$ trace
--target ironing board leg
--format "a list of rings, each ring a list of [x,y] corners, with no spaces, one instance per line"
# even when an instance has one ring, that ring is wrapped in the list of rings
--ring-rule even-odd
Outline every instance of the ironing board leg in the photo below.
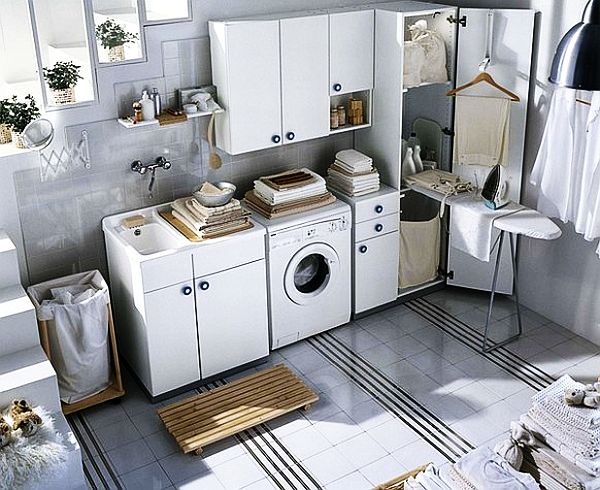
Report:
[[[501,256],[505,235],[505,231],[501,231],[500,236],[497,253],[489,305],[484,334],[482,353],[488,353],[517,339],[522,333],[522,325],[518,291],[518,271],[516,253],[516,248],[513,239],[513,235],[509,234],[511,257],[513,272],[513,286],[517,313],[518,333],[503,341],[499,342],[494,342],[489,346],[489,328],[491,321],[494,300],[496,291],[500,265],[501,261]]]

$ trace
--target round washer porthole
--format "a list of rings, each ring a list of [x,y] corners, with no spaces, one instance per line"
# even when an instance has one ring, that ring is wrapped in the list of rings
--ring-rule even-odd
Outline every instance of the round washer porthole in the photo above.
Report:
[[[339,264],[338,257],[335,251],[330,247],[324,244],[319,243],[310,245],[301,250],[291,259],[286,270],[284,281],[285,290],[289,298],[297,304],[306,304],[325,292],[328,287],[337,275]]]

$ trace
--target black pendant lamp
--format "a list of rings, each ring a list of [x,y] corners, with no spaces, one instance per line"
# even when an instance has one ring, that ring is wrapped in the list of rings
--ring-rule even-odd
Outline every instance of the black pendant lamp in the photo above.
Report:
[[[564,37],[558,46],[553,62],[550,79],[551,82],[562,87],[590,91],[600,91],[600,0],[590,0],[584,11],[582,22],[574,26]]]

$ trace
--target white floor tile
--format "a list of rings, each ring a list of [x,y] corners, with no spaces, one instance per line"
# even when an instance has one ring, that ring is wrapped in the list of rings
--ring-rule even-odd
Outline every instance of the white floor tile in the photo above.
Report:
[[[171,482],[161,467],[157,462],[152,462],[151,464],[137,469],[136,470],[121,476],[121,481],[127,490],[157,490],[167,488],[171,486]]]
[[[309,426],[280,439],[283,443],[292,453],[298,460],[302,461],[312,456],[328,449],[332,447],[332,444],[313,426]]]
[[[501,397],[486,387],[480,382],[475,382],[453,392],[453,396],[461,400],[477,412],[501,400]]]
[[[426,407],[447,424],[450,425],[455,422],[469,416],[474,414],[475,412],[471,407],[460,398],[457,397],[451,393],[447,395],[437,397],[433,396],[425,403]]]
[[[327,485],[325,490],[371,490],[372,488],[370,483],[361,473],[356,471],[334,482]]]
[[[130,415],[130,419],[143,437],[145,437],[162,430],[166,427],[155,410],[147,410]]]
[[[231,490],[238,490],[263,479],[265,475],[258,465],[251,456],[245,454],[216,466],[212,469],[214,473],[226,489]]]
[[[500,397],[500,399],[504,399],[527,388],[528,385],[508,374],[502,377],[481,378],[480,383]]]
[[[171,481],[175,484],[182,482],[189,483],[202,480],[206,476],[212,473],[211,469],[203,458],[190,454],[184,454],[179,451],[160,460],[159,463]]]
[[[419,439],[419,436],[407,425],[399,419],[394,418],[383,424],[368,430],[367,433],[381,446],[387,451],[391,453]]]
[[[354,467],[359,469],[384,457],[389,454],[388,452],[366,433],[362,433],[355,437],[339,444],[336,447],[340,452]]]
[[[124,445],[112,450],[107,453],[109,458],[119,475],[125,474],[147,465],[155,461],[155,457],[142,438],[140,440]]]
[[[348,378],[337,368],[332,365],[326,365],[311,373],[310,378],[310,384],[318,390],[322,392],[326,392],[337,386],[348,382]]]
[[[438,464],[446,461],[446,458],[429,444],[422,440],[418,440],[392,453],[392,455],[402,466],[411,470],[428,463]]]
[[[350,410],[358,404],[371,399],[369,395],[355,384],[351,382],[347,382],[330,389],[326,394],[335,404],[343,410]]]
[[[311,422],[314,423],[320,420],[323,420],[341,411],[341,409],[331,398],[327,393],[319,393],[319,399],[308,411],[304,412],[304,416]]]
[[[362,357],[375,367],[382,368],[399,361],[402,359],[400,355],[393,350],[388,346],[384,344],[379,344],[360,353]]]
[[[277,488],[268,478],[265,478],[242,488],[245,490],[276,490]]]
[[[410,356],[417,354],[426,350],[427,346],[422,343],[418,340],[412,335],[406,335],[404,336],[389,342],[386,345],[399,355],[399,359],[404,359]]]
[[[347,346],[354,352],[360,353],[369,349],[381,343],[379,339],[367,331],[356,325],[350,332],[341,339],[343,343]]]
[[[144,440],[156,458],[159,460],[180,450],[173,436],[165,430],[153,434],[144,438]]]
[[[406,332],[397,325],[389,320],[385,319],[372,324],[366,325],[361,324],[365,330],[372,334],[382,342],[389,342],[403,336]]]
[[[179,490],[225,490],[225,488],[214,473],[203,473],[179,482],[173,486]]]
[[[435,392],[439,394],[449,394],[473,382],[472,378],[454,366],[452,365],[444,365],[442,364],[435,369],[430,370],[427,375],[440,385],[440,388]]]
[[[319,353],[313,350],[307,350],[286,359],[290,363],[302,373],[306,375],[328,365],[328,361]]]
[[[318,422],[313,426],[332,444],[336,445],[357,435],[364,431],[360,426],[358,426],[345,412],[341,412],[325,420]]]
[[[478,445],[507,431],[508,427],[503,425],[497,424],[495,420],[488,416],[483,412],[478,412],[466,418],[462,419],[451,425],[454,430],[475,445]]]
[[[390,481],[398,477],[407,471],[393,456],[389,455],[358,470],[367,478],[373,487]]]
[[[143,437],[128,418],[127,419],[110,425],[104,426],[95,432],[105,452],[138,440]]]
[[[307,427],[311,425],[311,422],[303,416],[304,415],[298,410],[284,415],[268,422],[267,424],[271,429],[273,434],[277,437],[281,438]]]
[[[450,362],[445,359],[431,349],[427,349],[427,350],[409,357],[406,360],[422,372],[426,374],[438,372],[450,366]]]
[[[360,403],[344,411],[364,430],[368,430],[384,423],[393,417],[391,413],[374,400],[370,399]]]
[[[304,461],[304,465],[308,470],[321,484],[326,485],[354,472],[355,470],[350,462],[344,458],[340,452],[334,447],[316,455]]]

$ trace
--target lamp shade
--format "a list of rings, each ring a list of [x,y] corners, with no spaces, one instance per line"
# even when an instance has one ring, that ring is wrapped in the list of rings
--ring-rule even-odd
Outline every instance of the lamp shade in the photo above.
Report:
[[[564,37],[559,44],[553,61],[550,79],[552,83],[568,88],[591,91],[600,91],[600,0],[590,0],[585,9],[582,21],[573,27]]]

